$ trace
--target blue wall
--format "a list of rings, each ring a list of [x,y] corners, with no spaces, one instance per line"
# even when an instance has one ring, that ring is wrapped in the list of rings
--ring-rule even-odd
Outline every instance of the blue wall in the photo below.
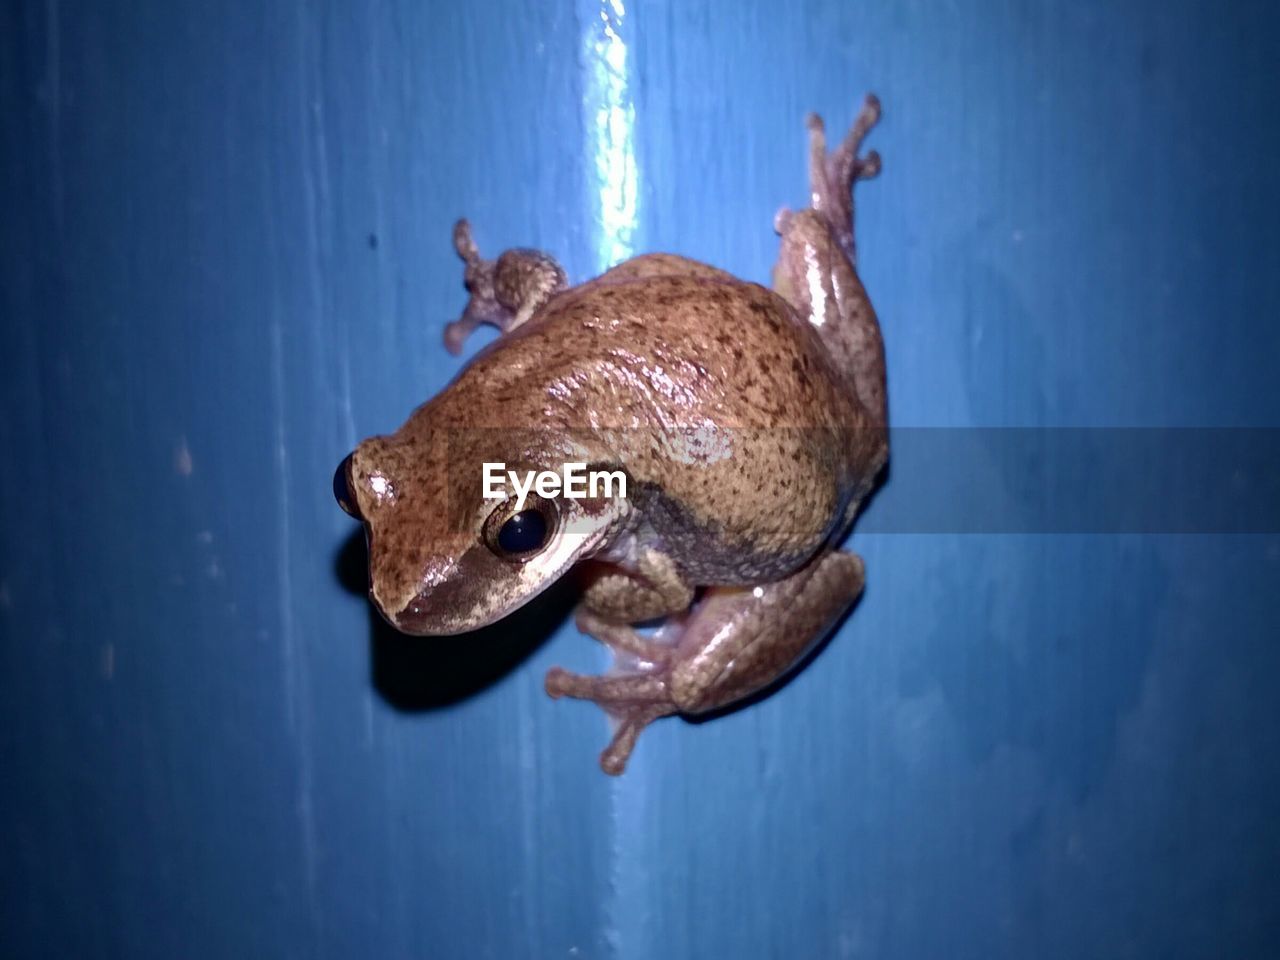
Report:
[[[1039,4],[876,2],[571,4],[215,3],[74,4],[48,0],[0,8],[1,306],[0,762],[0,939],[8,956],[141,957],[1271,957],[1280,955],[1279,539],[1277,535],[855,533],[870,574],[866,599],[813,664],[773,698],[709,724],[664,721],[645,735],[626,778],[607,780],[594,766],[606,723],[593,706],[547,701],[540,676],[551,663],[593,670],[606,656],[561,620],[572,598],[561,593],[482,635],[440,641],[402,640],[376,625],[361,594],[360,546],[328,490],[333,467],[359,437],[388,430],[459,370],[439,337],[465,300],[449,224],[465,212],[487,252],[520,243],[553,249],[579,279],[628,249],[683,251],[763,281],[774,253],[773,210],[803,201],[803,111],[845,124],[863,90],[883,96],[885,176],[860,193],[862,270],[885,324],[896,426],[1280,427],[1276,75],[1280,24],[1264,3],[1056,1]],[[894,509],[899,469],[865,518]]]

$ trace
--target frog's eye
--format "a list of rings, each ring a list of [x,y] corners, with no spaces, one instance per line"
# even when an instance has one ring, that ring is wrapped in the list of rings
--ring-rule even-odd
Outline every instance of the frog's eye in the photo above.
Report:
[[[484,533],[486,542],[490,550],[501,559],[517,562],[523,562],[538,554],[547,544],[555,530],[558,515],[553,502],[530,497],[523,509],[513,513],[510,501],[497,508],[486,521]]]
[[[357,519],[363,519],[358,507],[358,503],[351,489],[350,480],[350,471],[353,455],[349,454],[340,464],[335,472],[333,480],[333,489],[335,497],[340,507],[348,514]]]

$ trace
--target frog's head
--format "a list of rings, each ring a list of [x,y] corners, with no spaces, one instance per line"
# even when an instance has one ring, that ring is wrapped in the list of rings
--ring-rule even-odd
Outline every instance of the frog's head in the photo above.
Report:
[[[334,477],[335,495],[343,509],[364,523],[369,541],[370,598],[388,622],[406,634],[449,635],[473,630],[494,622],[528,602],[561,577],[572,565],[603,548],[626,516],[627,500],[616,495],[580,498],[541,497],[531,490],[521,505],[508,477],[503,499],[485,499],[485,463],[504,463],[523,478],[527,470],[561,472],[564,462],[591,455],[578,447],[571,453],[566,443],[550,442],[542,431],[521,436],[511,431],[432,428],[428,407],[423,407],[395,434],[366,439],[340,465]]]

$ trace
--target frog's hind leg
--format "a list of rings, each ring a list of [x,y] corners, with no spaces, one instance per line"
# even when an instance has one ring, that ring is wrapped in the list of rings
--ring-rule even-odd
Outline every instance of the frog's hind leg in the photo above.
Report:
[[[848,134],[836,149],[828,151],[824,125],[817,115],[808,117],[811,206],[801,211],[780,210],[774,224],[782,240],[773,274],[775,290],[816,327],[837,366],[851,381],[874,428],[883,428],[887,419],[883,344],[878,320],[855,267],[853,188],[858,180],[874,178],[881,170],[880,156],[874,151],[859,155],[864,139],[880,118],[881,106],[875,95],[868,95]]]
[[[837,148],[828,153],[824,123],[818,114],[810,114],[807,121],[810,137],[810,183],[812,208],[824,215],[850,262],[856,262],[855,253],[853,192],[856,181],[874,178],[881,171],[881,158],[874,149],[862,157],[859,152],[866,136],[879,121],[881,114],[881,104],[875,94],[868,94],[848,133]]]
[[[462,218],[455,225],[453,235],[455,249],[464,263],[464,280],[470,298],[461,318],[447,325],[444,335],[445,347],[453,354],[459,354],[466,339],[475,328],[484,323],[495,325],[505,334],[519,327],[553,296],[567,286],[566,275],[554,258],[540,251],[520,248],[507,250],[494,260],[483,260],[472,237],[469,223]]]
[[[546,692],[554,698],[567,697],[596,702],[617,724],[611,742],[600,757],[601,767],[612,776],[621,773],[641,731],[653,720],[677,713],[696,715],[728,706],[767,686],[790,670],[850,607],[862,590],[865,571],[860,557],[842,552],[827,552],[783,580],[751,588],[710,588],[689,612],[669,618],[654,636],[644,636],[628,625],[612,622],[585,610],[578,614],[578,627],[614,649],[616,662],[608,674],[592,677],[553,667],[545,677]]]

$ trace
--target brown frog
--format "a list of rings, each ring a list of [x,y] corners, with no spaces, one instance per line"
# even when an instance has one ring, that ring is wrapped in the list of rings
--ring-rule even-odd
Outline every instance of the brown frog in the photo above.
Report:
[[[586,579],[576,625],[614,650],[615,668],[601,677],[551,669],[544,682],[550,696],[594,700],[616,720],[614,736],[599,760],[606,773],[621,773],[644,726],[663,715],[706,713],[737,702],[785,675],[852,605],[865,583],[862,560],[837,548],[887,459],[885,368],[879,323],[855,270],[852,188],[881,169],[877,153],[859,154],[861,143],[881,115],[878,100],[869,95],[847,137],[828,153],[821,119],[809,117],[811,205],[799,212],[781,210],[774,223],[782,241],[771,290],[686,258],[660,253],[635,257],[574,288],[552,256],[529,250],[509,250],[491,262],[481,259],[465,220],[453,232],[471,299],[462,318],[447,327],[444,342],[455,353],[476,325],[490,322],[503,331],[444,391],[416,410],[396,433],[364,440],[337,470],[334,489],[343,508],[364,522],[369,540],[371,598],[386,620],[407,634],[448,635],[477,629],[512,612],[574,568]],[[626,488],[572,498],[541,488],[485,498],[485,464],[523,471],[557,471],[571,462],[625,477]],[[635,626],[661,620],[656,633]]]

